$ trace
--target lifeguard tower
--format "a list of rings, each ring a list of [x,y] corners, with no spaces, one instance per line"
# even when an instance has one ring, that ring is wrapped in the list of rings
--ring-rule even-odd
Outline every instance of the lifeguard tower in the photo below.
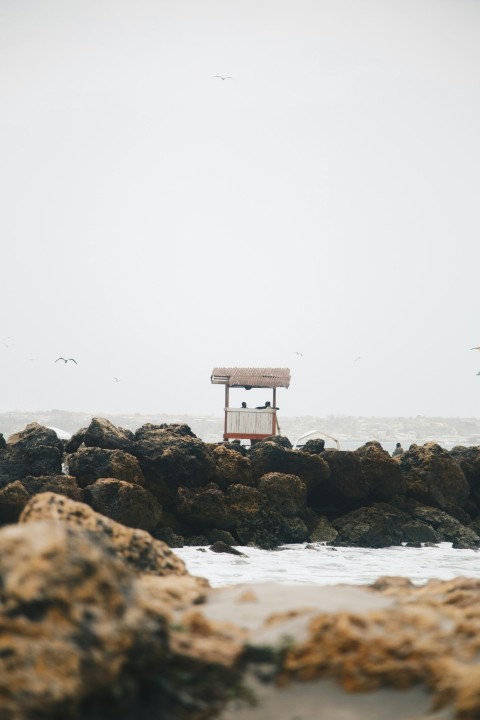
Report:
[[[279,428],[276,405],[276,391],[278,387],[288,388],[290,383],[290,370],[286,368],[233,368],[214,368],[211,377],[212,384],[225,384],[225,400],[224,439],[247,439],[254,442],[276,434]],[[242,408],[231,408],[229,404],[229,388],[243,388],[247,390],[255,388],[272,389],[273,393],[271,407],[262,409]]]

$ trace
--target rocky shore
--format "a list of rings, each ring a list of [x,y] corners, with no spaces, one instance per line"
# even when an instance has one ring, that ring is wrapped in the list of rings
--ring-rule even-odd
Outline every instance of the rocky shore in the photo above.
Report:
[[[174,547],[188,545],[209,545],[218,541],[231,545],[253,545],[269,550],[281,544],[322,541],[335,545],[382,547],[404,543],[415,544],[447,541],[459,548],[480,547],[480,447],[454,447],[450,452],[433,443],[412,446],[402,455],[393,458],[376,442],[369,442],[355,451],[325,450],[321,440],[308,441],[302,451],[293,450],[287,437],[275,436],[246,449],[235,443],[208,444],[197,438],[187,425],[144,425],[135,432],[117,427],[107,420],[95,417],[86,428],[80,430],[67,442],[60,440],[54,431],[34,423],[5,440],[0,435],[0,524],[15,523],[31,497],[46,490],[85,503],[98,513],[129,527],[143,530]]]
[[[135,434],[97,418],[64,444],[53,431],[34,423],[0,443],[0,712],[2,720],[58,719],[87,720],[202,720],[207,719],[360,720],[421,718],[471,720],[480,717],[479,691],[480,582],[464,578],[417,587],[405,579],[381,578],[373,586],[280,588],[273,585],[237,586],[213,590],[205,579],[191,577],[171,547],[182,543],[216,545],[217,550],[250,544],[269,548],[285,542],[321,541],[370,547],[449,540],[457,547],[479,547],[480,451],[477,447],[444,450],[434,443],[414,447],[393,459],[376,443],[368,443],[356,452],[327,451],[315,440],[301,452],[292,450],[286,437],[262,441],[248,452],[234,444],[205,445],[185,426],[142,426]]]

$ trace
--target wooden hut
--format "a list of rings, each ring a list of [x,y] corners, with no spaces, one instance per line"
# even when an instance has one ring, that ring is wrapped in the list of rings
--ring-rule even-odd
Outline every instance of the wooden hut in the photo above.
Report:
[[[279,429],[276,404],[276,388],[288,388],[290,383],[290,370],[286,368],[234,368],[214,368],[211,377],[212,384],[221,384],[225,385],[224,430],[223,439],[248,439],[252,441],[257,441],[276,434]],[[271,406],[260,409],[230,407],[229,388],[243,388],[247,390],[255,388],[272,389],[272,399]]]

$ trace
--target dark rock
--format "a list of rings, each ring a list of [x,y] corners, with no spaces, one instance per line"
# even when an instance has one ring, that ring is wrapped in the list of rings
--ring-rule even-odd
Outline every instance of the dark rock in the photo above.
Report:
[[[292,449],[292,444],[288,437],[279,435],[273,435],[264,439],[265,442],[272,442],[281,447],[288,449]]]
[[[6,449],[6,441],[2,433],[0,433],[0,452],[5,449]]]
[[[403,535],[404,541],[420,543],[430,542],[435,544],[439,540],[438,536],[432,526],[417,519],[409,519],[401,527]]]
[[[360,507],[365,504],[369,494],[369,485],[364,475],[360,455],[355,452],[326,449],[322,454],[322,460],[328,465],[330,472],[318,495],[317,506],[319,511],[330,509],[339,512]]]
[[[30,497],[37,494],[45,492],[54,492],[65,496],[77,501],[83,501],[83,491],[78,485],[75,478],[71,476],[60,474],[62,475],[56,475],[36,477],[28,476],[21,480]]]
[[[0,490],[0,524],[16,523],[19,519],[20,515],[30,498],[28,493],[20,480],[10,483]]]
[[[197,437],[186,423],[164,423],[157,425],[150,423],[146,423],[136,431],[135,436],[136,440],[142,439],[145,435],[149,435],[157,430],[162,430],[170,434],[176,435],[180,437],[186,437],[195,438]]]
[[[469,495],[469,486],[459,462],[448,452],[435,443],[431,442],[421,446],[411,445],[408,451],[394,458],[399,464],[406,481],[408,496],[422,503],[439,508],[457,517],[459,510],[464,507]]]
[[[118,450],[123,450],[124,452],[131,453],[134,447],[135,437],[131,431],[123,428],[118,428],[105,418],[93,418],[85,432],[83,440],[85,446],[105,449]]]
[[[193,546],[191,547],[200,546],[207,546],[210,544],[207,537],[204,535],[195,535],[185,539],[185,546]]]
[[[9,437],[6,447],[0,454],[0,488],[12,481],[24,478],[28,475],[36,476],[61,474],[62,470],[63,445],[54,431],[36,423],[30,423],[24,430]]]
[[[71,437],[65,444],[64,449],[66,453],[73,453],[77,451],[84,442],[84,439],[87,428],[82,428],[75,433]]]
[[[229,532],[224,530],[214,529],[208,532],[209,541],[213,544],[217,542],[217,541],[221,541],[229,545],[238,545],[238,540]]]
[[[235,533],[239,539],[239,544],[256,546],[265,549],[272,549],[285,542],[282,538],[282,531],[283,518],[267,506],[265,499],[256,488],[249,487],[242,485],[233,485],[228,488],[226,495],[229,505]]]
[[[205,487],[195,488],[179,487],[173,505],[176,516],[193,527],[200,529],[210,528],[229,529],[233,528],[233,520],[224,494],[214,482]]]
[[[227,553],[239,556],[245,556],[245,554],[228,544],[222,541],[218,541],[211,545],[209,549],[214,552],[219,553]]]
[[[406,482],[399,465],[381,446],[377,441],[370,441],[355,451],[360,457],[360,463],[363,475],[369,489],[369,498],[373,501],[386,501],[390,502],[391,498],[397,496],[404,496],[406,491]]]
[[[300,515],[305,510],[307,497],[307,492],[305,484],[299,477],[276,472],[272,472],[261,477],[258,483],[258,489],[260,493],[266,500],[269,507],[286,517],[292,517]]]
[[[474,510],[476,515],[480,508],[480,446],[467,447],[459,446],[455,446],[450,452],[450,454],[460,466],[469,484],[471,494],[476,504]]]
[[[85,502],[98,512],[126,526],[151,531],[156,527],[160,519],[162,512],[161,504],[146,490],[140,486],[112,478],[103,478],[88,486],[85,490]]]
[[[81,448],[68,457],[68,465],[70,474],[76,478],[79,485],[84,488],[101,478],[115,478],[133,484],[144,486],[145,480],[139,462],[136,457],[121,450],[114,450],[89,447],[91,448]]]
[[[162,541],[172,548],[180,548],[184,546],[185,542],[185,538],[182,536],[176,533],[170,527],[166,527],[156,526],[158,527],[151,533],[154,538]]]
[[[255,444],[250,451],[250,458],[254,477],[258,479],[268,473],[274,472],[298,476],[305,483],[310,505],[317,491],[323,487],[330,473],[328,466],[321,457],[289,449],[278,442],[268,439]]]
[[[302,452],[313,454],[322,454],[325,449],[325,440],[320,438],[314,438],[307,441],[302,449]]]
[[[345,543],[355,546],[375,548],[385,547],[402,544],[403,536],[401,528],[403,524],[408,518],[405,514],[393,507],[383,503],[379,503],[369,507],[357,509],[333,521],[332,525],[338,531],[338,535],[333,544]]]
[[[241,440],[232,440],[229,442],[221,443],[226,447],[234,451],[241,454],[242,456],[246,457],[248,454],[246,446],[242,445],[240,441]]]
[[[452,542],[456,548],[475,548],[480,546],[480,537],[471,527],[467,527],[461,524],[456,518],[437,508],[423,505],[418,505],[412,508],[411,512],[414,517],[432,526],[437,535],[438,541]]]
[[[255,484],[253,477],[251,465],[249,458],[245,457],[240,453],[225,445],[219,445],[213,448],[213,457],[216,468],[216,474],[215,481],[224,491],[229,485],[236,484],[241,484],[251,486]]]
[[[324,516],[320,516],[317,523],[314,528],[310,532],[310,540],[313,542],[330,542],[335,541],[338,535],[338,531],[332,526],[328,519]]]
[[[165,505],[172,501],[179,486],[192,488],[204,486],[215,479],[216,470],[211,449],[204,443],[193,435],[187,426],[173,426],[166,425],[162,427],[148,424],[136,431],[135,454],[139,461],[147,481],[147,488]]]

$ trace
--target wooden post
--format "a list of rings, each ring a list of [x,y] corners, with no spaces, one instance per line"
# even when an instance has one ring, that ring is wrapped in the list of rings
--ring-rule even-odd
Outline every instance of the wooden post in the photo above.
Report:
[[[229,406],[229,386],[227,382],[225,385],[225,408],[224,413],[225,411],[224,428],[224,439],[226,439],[225,436],[227,433],[227,417],[228,413],[227,409]]]

